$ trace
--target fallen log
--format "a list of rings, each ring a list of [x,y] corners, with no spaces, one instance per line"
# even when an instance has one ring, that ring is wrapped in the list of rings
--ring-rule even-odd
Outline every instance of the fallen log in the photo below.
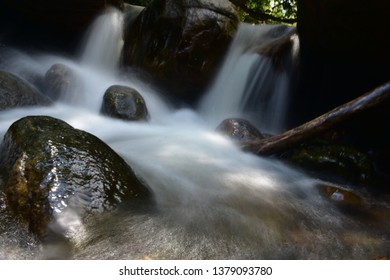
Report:
[[[323,133],[337,125],[363,112],[382,104],[385,100],[390,99],[390,81],[374,89],[351,101],[340,106],[304,124],[292,129],[271,137],[263,139],[257,139],[242,144],[241,148],[247,151],[253,152],[260,155],[270,155],[283,152],[308,140]]]

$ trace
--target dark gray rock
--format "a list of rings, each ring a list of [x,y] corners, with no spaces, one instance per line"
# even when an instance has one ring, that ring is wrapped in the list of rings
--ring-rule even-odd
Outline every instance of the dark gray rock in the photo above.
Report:
[[[317,140],[310,143],[306,143],[295,149],[284,154],[283,157],[294,164],[308,171],[312,172],[321,178],[341,183],[351,183],[364,186],[373,186],[373,166],[371,158],[366,154],[351,146],[345,144],[333,143],[328,143],[323,140],[321,141]]]
[[[59,215],[66,209],[70,207],[81,209],[83,213],[93,213],[112,209],[127,200],[131,206],[151,202],[152,195],[147,185],[138,178],[130,166],[108,146],[96,137],[86,132],[75,129],[63,121],[45,116],[24,117],[10,126],[0,147],[0,164],[1,188],[6,196],[7,208],[27,226],[32,233],[42,236],[55,215]]]
[[[170,1],[164,0],[153,2],[141,12],[135,21],[131,21],[129,26],[125,27],[124,50],[124,64],[141,70],[151,75],[156,84],[164,86],[171,96],[189,103],[196,101],[205,88],[213,78],[237,28],[238,20],[237,12],[234,5],[227,1],[182,0],[178,1]]]
[[[253,125],[248,121],[244,119],[234,118],[224,120],[217,128],[217,132],[218,131],[229,137],[233,140],[240,143],[244,143],[249,141],[262,139],[266,137]]]
[[[57,100],[61,94],[65,93],[73,87],[75,86],[75,82],[76,78],[75,74],[73,70],[67,66],[63,64],[54,64],[46,73],[44,79],[44,90],[46,95],[50,96],[53,100]]]
[[[108,88],[105,93],[101,109],[101,113],[110,117],[133,121],[140,120],[149,120],[149,114],[144,100],[140,93],[134,89],[126,86],[115,85]]]
[[[0,70],[0,110],[5,110],[18,107],[31,106],[48,105],[52,104],[51,103],[50,99],[41,94],[38,90],[26,81],[11,73],[4,71]]]

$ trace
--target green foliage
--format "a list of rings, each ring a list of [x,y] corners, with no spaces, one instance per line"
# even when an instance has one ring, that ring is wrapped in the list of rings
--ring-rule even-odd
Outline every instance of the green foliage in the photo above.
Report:
[[[274,5],[271,11],[271,13],[275,13],[274,14],[284,18],[296,18],[297,9],[296,0],[276,0],[278,1],[273,1]]]
[[[277,23],[281,22],[288,23],[295,23],[297,15],[297,0],[229,0],[239,8],[240,17],[242,21],[254,23]]]

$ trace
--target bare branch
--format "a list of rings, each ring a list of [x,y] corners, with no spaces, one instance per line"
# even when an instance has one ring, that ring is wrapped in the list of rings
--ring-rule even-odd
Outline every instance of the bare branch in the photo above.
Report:
[[[251,151],[257,154],[268,155],[282,152],[292,147],[300,144],[307,140],[312,138],[328,130],[334,126],[358,114],[374,107],[378,106],[388,99],[390,99],[390,82],[388,82],[371,91],[322,115],[302,125],[275,136],[264,139],[255,140],[242,145],[243,150]]]

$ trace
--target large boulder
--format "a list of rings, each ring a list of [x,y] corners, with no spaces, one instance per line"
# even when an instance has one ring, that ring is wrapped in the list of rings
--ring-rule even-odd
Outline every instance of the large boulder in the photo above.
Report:
[[[135,21],[125,28],[124,57],[124,64],[139,69],[151,75],[158,85],[162,86],[173,96],[184,102],[191,103],[197,100],[201,91],[202,92],[212,79],[222,59],[237,28],[238,20],[236,9],[229,1],[186,0],[174,1],[163,0],[153,2],[141,12]]]
[[[86,132],[75,129],[63,121],[50,117],[42,116],[24,117],[10,126],[0,147],[0,164],[1,188],[6,196],[7,207],[34,233],[38,236],[44,235],[49,224],[64,211],[69,208],[86,213],[99,212],[112,209],[122,202],[127,201],[132,205],[142,204],[150,200],[152,196],[147,185],[138,178],[130,166],[106,144],[94,136]]]
[[[96,16],[100,14],[107,6],[113,6],[123,9],[123,0],[36,0],[32,1],[28,0],[0,0],[0,42],[18,46],[24,48],[40,48],[40,49],[61,51],[69,53],[75,51],[78,46],[80,40]]]
[[[51,101],[43,95],[34,87],[26,81],[19,77],[9,72],[4,71],[0,70],[0,110],[5,110],[17,107],[31,106],[44,105],[50,105]]]

